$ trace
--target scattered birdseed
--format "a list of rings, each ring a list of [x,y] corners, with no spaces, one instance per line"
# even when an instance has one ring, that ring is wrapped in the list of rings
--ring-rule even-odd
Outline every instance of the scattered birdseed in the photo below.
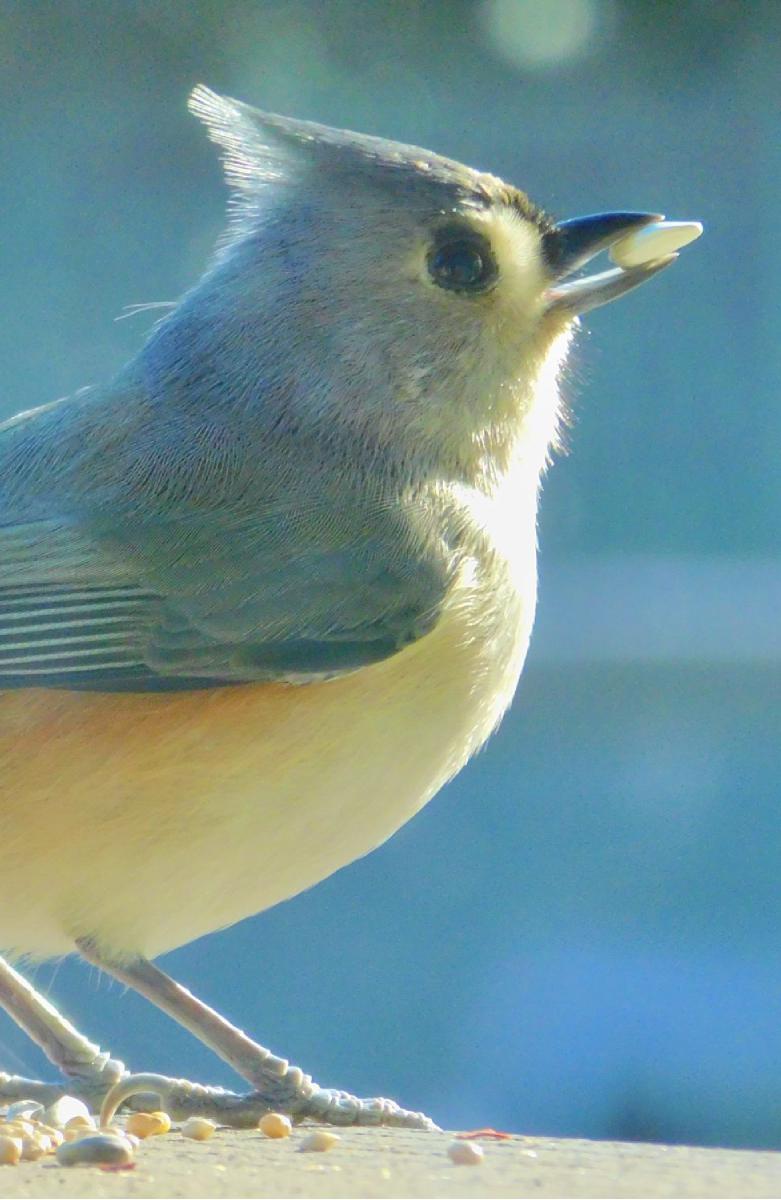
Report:
[[[190,1139],[200,1141],[208,1140],[214,1134],[217,1125],[212,1121],[208,1119],[199,1117],[191,1117],[185,1121],[181,1127],[181,1131],[182,1135]]]
[[[276,1139],[290,1136],[292,1129],[292,1123],[289,1117],[283,1114],[274,1112],[270,1112],[263,1115],[260,1119],[258,1125],[259,1130],[267,1137]]]
[[[65,1142],[57,1149],[56,1155],[58,1163],[63,1166],[88,1165],[117,1167],[129,1164],[133,1161],[133,1149],[125,1139],[112,1134],[98,1133],[86,1136],[75,1141]]]
[[[322,1152],[331,1150],[341,1139],[338,1135],[323,1129],[318,1129],[313,1131],[304,1138],[299,1148],[303,1152]]]
[[[65,1133],[61,1130],[40,1122],[36,1126],[36,1130],[40,1133],[46,1134],[51,1140],[54,1149],[62,1143],[65,1139]]]
[[[68,1142],[73,1142],[96,1131],[78,1125],[69,1127],[61,1132],[63,1141]],[[114,1132],[112,1131],[104,1130],[101,1132]]]
[[[20,1161],[22,1154],[22,1138],[13,1137],[8,1135],[0,1135],[0,1165],[15,1165]]]
[[[95,1119],[89,1114],[76,1114],[67,1120],[63,1127],[64,1133],[74,1129],[94,1131],[98,1128]]]
[[[484,1149],[478,1144],[472,1141],[454,1140],[448,1146],[447,1153],[452,1162],[457,1165],[478,1165],[484,1160]]]
[[[86,1118],[90,1118],[90,1113],[86,1104],[75,1096],[63,1095],[45,1110],[42,1119],[48,1124],[57,1128],[64,1128],[74,1117],[79,1116]]]
[[[171,1128],[171,1120],[167,1113],[160,1111],[152,1112],[134,1112],[128,1118],[126,1125],[127,1131],[142,1139],[152,1136],[157,1136],[169,1132]]]
[[[6,1111],[4,1115],[4,1120],[11,1121],[21,1117],[27,1119],[42,1119],[44,1111],[44,1106],[40,1103],[31,1099],[22,1099],[11,1104]]]
[[[12,1121],[5,1121],[0,1128],[0,1132],[6,1135],[17,1137],[31,1136],[34,1129],[33,1123],[25,1119],[19,1118]]]
[[[52,1150],[52,1144],[49,1138],[44,1135],[34,1136],[22,1138],[22,1151],[21,1156],[24,1161],[36,1161]]]

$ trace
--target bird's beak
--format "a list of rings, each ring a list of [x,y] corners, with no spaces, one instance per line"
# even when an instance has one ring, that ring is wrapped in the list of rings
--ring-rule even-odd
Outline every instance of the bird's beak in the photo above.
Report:
[[[553,280],[545,294],[547,311],[573,317],[620,297],[668,266],[675,260],[677,254],[662,251],[655,256],[649,252],[648,260],[571,280],[570,276],[602,251],[629,240],[641,231],[653,226],[660,232],[669,228],[661,214],[629,212],[612,212],[591,215],[561,222],[543,237],[544,252]],[[658,237],[657,242],[662,246],[663,238]]]

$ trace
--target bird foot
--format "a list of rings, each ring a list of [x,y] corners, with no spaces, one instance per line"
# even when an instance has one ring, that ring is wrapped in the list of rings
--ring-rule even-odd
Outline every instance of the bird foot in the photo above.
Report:
[[[220,1124],[236,1128],[253,1128],[268,1111],[286,1112],[296,1124],[307,1119],[331,1125],[391,1126],[435,1131],[439,1127],[424,1114],[404,1109],[392,1100],[381,1098],[361,1099],[343,1091],[320,1088],[307,1076],[280,1079],[280,1086],[245,1094],[152,1073],[126,1074],[116,1082],[98,1077],[73,1077],[58,1083],[51,1083],[0,1073],[0,1104],[5,1105],[21,1100],[35,1100],[47,1107],[66,1094],[82,1099],[93,1112],[100,1112],[102,1126],[110,1123],[122,1104],[135,1109],[164,1108],[174,1120],[182,1120],[195,1115],[209,1118]]]
[[[407,1111],[388,1098],[361,1099],[343,1091],[321,1088],[298,1067],[259,1045],[147,960],[140,957],[126,964],[105,960],[91,942],[78,942],[83,956],[151,1000],[199,1037],[255,1089],[246,1095],[156,1074],[129,1074],[124,1065],[84,1037],[9,964],[0,958],[0,1002],[45,1052],[64,1077],[61,1083],[49,1084],[0,1073],[0,1103],[30,1098],[48,1106],[64,1094],[74,1095],[87,1103],[92,1111],[100,1111],[102,1126],[110,1123],[119,1106],[126,1104],[135,1109],[162,1107],[176,1120],[197,1114],[236,1128],[256,1126],[260,1117],[272,1110],[288,1114],[296,1123],[307,1119],[334,1125],[380,1125],[433,1130],[438,1127],[422,1113]]]
[[[291,1079],[291,1070],[280,1080],[278,1087],[271,1085],[259,1091],[242,1095],[225,1089],[202,1085],[161,1075],[144,1073],[127,1076],[114,1085],[105,1096],[101,1110],[101,1124],[109,1124],[120,1105],[138,1100],[139,1096],[156,1095],[159,1104],[175,1119],[181,1120],[194,1115],[207,1117],[221,1124],[237,1128],[256,1127],[261,1116],[270,1111],[284,1111],[297,1123],[307,1119],[334,1125],[380,1125],[430,1130],[439,1128],[424,1114],[403,1109],[396,1102],[383,1098],[361,1099],[343,1091],[321,1088],[305,1075]]]
[[[107,1093],[116,1080],[94,1077],[70,1077],[58,1082],[46,1082],[0,1072],[0,1105],[5,1106],[21,1100],[33,1100],[47,1107],[64,1096],[73,1096],[83,1101],[92,1112],[98,1112]]]
[[[24,1077],[0,1072],[0,1104],[6,1106],[21,1100],[34,1100],[47,1107],[67,1093],[73,1095],[78,1094],[76,1089],[63,1083],[46,1083],[42,1081],[31,1080]]]

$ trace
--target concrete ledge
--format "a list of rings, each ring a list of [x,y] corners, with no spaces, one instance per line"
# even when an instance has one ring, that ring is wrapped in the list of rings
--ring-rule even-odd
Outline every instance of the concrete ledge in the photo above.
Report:
[[[349,1129],[342,1132],[342,1142],[326,1154],[299,1154],[300,1130],[284,1141],[271,1141],[256,1133],[219,1130],[208,1143],[190,1143],[176,1133],[150,1140],[139,1147],[134,1171],[106,1174],[95,1168],[63,1168],[39,1162],[0,1168],[0,1196],[9,1197],[330,1197],[781,1197],[781,1153],[730,1151],[654,1145],[515,1137],[507,1142],[483,1141],[485,1160],[478,1166],[453,1166],[445,1153],[452,1135],[390,1130]]]

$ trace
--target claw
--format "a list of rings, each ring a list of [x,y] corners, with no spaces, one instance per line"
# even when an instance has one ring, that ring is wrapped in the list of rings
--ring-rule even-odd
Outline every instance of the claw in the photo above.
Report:
[[[317,1089],[306,1106],[305,1114],[313,1119],[337,1125],[382,1125],[436,1131],[440,1128],[426,1114],[404,1110],[394,1101],[383,1098],[361,1099],[348,1093]]]
[[[109,1125],[118,1109],[125,1101],[138,1094],[152,1094],[158,1097],[163,1108],[169,1099],[174,1084],[186,1082],[174,1080],[164,1075],[152,1073],[138,1073],[129,1075],[115,1083],[109,1090],[103,1100],[100,1113],[100,1127]]]

